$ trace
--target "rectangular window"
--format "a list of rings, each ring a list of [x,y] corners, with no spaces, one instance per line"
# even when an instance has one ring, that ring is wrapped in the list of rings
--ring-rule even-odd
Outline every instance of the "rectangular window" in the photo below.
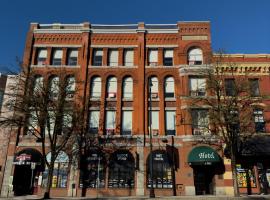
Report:
[[[92,64],[94,66],[102,66],[103,54],[103,50],[101,49],[94,49],[93,53]]]
[[[69,49],[68,56],[68,65],[71,66],[76,66],[77,65],[78,57],[78,50],[72,49],[70,51]]]
[[[157,66],[158,60],[158,50],[156,49],[149,49],[148,54],[148,65],[151,66]]]
[[[191,113],[192,119],[192,127],[193,135],[203,135],[209,133],[209,125],[208,114],[208,110],[202,109],[193,109]]]
[[[265,132],[265,123],[264,119],[263,112],[261,109],[258,109],[254,110],[254,115],[255,131],[258,132]]]
[[[152,132],[153,135],[157,135],[159,131],[159,111],[150,111],[149,114],[150,114],[149,117],[149,126],[151,126]],[[150,122],[150,116],[151,118],[151,125]]]
[[[257,79],[249,79],[250,88],[250,92],[251,96],[255,97],[260,95],[259,84],[259,80]]]
[[[165,127],[166,129],[166,135],[175,135],[175,124],[176,118],[175,111],[166,111],[165,113],[165,117],[166,123],[165,121],[166,127]]]
[[[63,51],[60,49],[55,49],[53,53],[52,65],[61,65],[62,61],[62,59]]]
[[[166,66],[173,66],[173,50],[171,49],[166,49],[164,50],[163,59],[163,65]]]
[[[90,111],[89,122],[89,133],[92,134],[97,134],[98,132],[99,125],[100,111]]]
[[[124,66],[134,66],[134,51],[131,49],[126,49],[124,52]]]
[[[107,135],[111,135],[114,134],[115,129],[116,125],[116,111],[106,111],[106,120],[105,124],[106,132]]]
[[[197,78],[193,77],[189,79],[190,81],[190,96],[205,96],[206,94],[206,79],[204,78]]]
[[[132,111],[123,111],[122,114],[122,135],[131,135],[132,129]]]
[[[225,79],[225,92],[227,96],[235,96],[236,94],[236,89],[235,80],[233,79]]]
[[[37,61],[37,65],[45,65],[46,64],[47,54],[47,50],[45,49],[40,49],[38,50]]]
[[[30,111],[28,119],[28,130],[27,134],[31,135],[35,135],[37,130],[38,130],[38,116],[36,111],[32,110],[33,111]]]
[[[108,66],[118,66],[118,50],[114,50],[116,49],[112,50],[109,50],[108,62]]]

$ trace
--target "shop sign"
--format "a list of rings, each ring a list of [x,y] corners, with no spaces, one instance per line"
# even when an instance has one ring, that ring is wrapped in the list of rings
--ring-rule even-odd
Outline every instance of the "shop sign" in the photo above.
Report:
[[[163,154],[155,154],[154,156],[154,160],[157,161],[164,161]]]
[[[189,165],[211,165],[214,163],[220,162],[220,158],[216,151],[209,147],[205,146],[198,146],[200,147],[196,147],[189,153],[188,160]]]

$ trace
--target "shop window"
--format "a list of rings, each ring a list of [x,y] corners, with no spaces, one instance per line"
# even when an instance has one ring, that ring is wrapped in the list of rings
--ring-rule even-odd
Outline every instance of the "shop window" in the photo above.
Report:
[[[236,166],[237,178],[238,187],[241,188],[255,188],[257,187],[255,174],[253,169],[249,168],[244,168],[241,164],[237,164]]]
[[[99,127],[100,111],[98,110],[92,110],[94,111],[90,111],[89,122],[89,133],[92,134],[97,134],[98,132]]]
[[[103,50],[101,49],[94,49],[93,53],[92,64],[94,66],[102,66],[103,62],[102,64],[103,56]]]
[[[202,109],[194,109],[191,111],[192,123],[192,129],[193,135],[203,135],[209,133],[209,123],[208,114],[208,110]]]
[[[171,49],[165,49],[163,55],[163,65],[166,66],[173,66],[173,50]]]
[[[40,49],[38,50],[37,59],[37,65],[45,65],[46,64],[47,54],[47,49]]]
[[[74,49],[69,49],[68,54],[68,66],[77,66],[78,62],[78,50]]]
[[[205,78],[201,78],[191,77],[189,80],[190,84],[189,82],[190,88],[190,96],[205,96],[206,94],[206,80]]]
[[[107,86],[107,98],[116,98],[117,92],[117,78],[115,77],[110,77],[109,79],[108,77]]]
[[[57,98],[59,94],[60,90],[59,92],[60,88],[59,90],[59,77],[55,76],[54,76],[50,78],[49,83],[49,89],[50,97],[53,98]]]
[[[130,77],[126,77],[123,81],[123,98],[128,99],[132,99],[133,95],[133,79]]]
[[[65,188],[67,187],[68,175],[68,168],[69,160],[68,156],[65,152],[61,151],[60,152],[57,157],[54,164],[53,174],[51,187],[54,188]],[[42,187],[46,187],[48,179],[48,169],[46,165],[46,168],[42,176]],[[49,152],[46,157],[47,161],[50,162],[51,162],[51,152]]]
[[[152,100],[153,99],[158,99],[158,81],[157,77],[150,77],[149,80],[149,84],[148,86],[150,90],[151,88],[151,93],[149,89],[149,99],[151,95]]]
[[[251,96],[255,97],[260,96],[259,83],[259,79],[249,79],[250,88],[250,92]]]
[[[156,188],[171,188],[173,187],[172,174],[173,173],[172,168],[172,162],[170,158],[166,152],[165,151],[157,150],[158,151],[154,151],[148,156],[147,163],[147,187],[150,188],[151,186],[151,182],[153,182],[153,187]],[[152,155],[153,169],[153,180],[151,180],[150,169],[151,163],[151,157]]]
[[[166,135],[175,135],[175,126],[176,118],[175,111],[165,111],[165,118],[166,122],[165,120]]]
[[[118,66],[118,50],[116,49],[112,49],[108,51],[108,66]]]
[[[134,66],[134,51],[131,49],[125,49],[124,54],[124,66]]]
[[[122,114],[122,129],[121,134],[124,135],[131,135],[132,129],[132,111],[123,111]]]
[[[102,86],[101,78],[99,77],[93,77],[91,81],[91,92],[90,97],[93,98],[100,98],[101,96],[101,84]]]
[[[159,131],[159,111],[149,111],[149,126],[151,126],[152,131],[152,135],[158,135]]]
[[[201,65],[203,62],[203,54],[201,49],[197,48],[195,48],[191,49],[188,53],[188,61],[189,65]]]
[[[126,150],[119,150],[115,152],[114,152],[110,158],[109,167],[108,187],[111,188],[134,188],[134,184],[135,166],[135,162],[134,158],[130,152]]]
[[[105,125],[106,131],[106,135],[113,135],[115,131],[116,125],[116,111],[110,111],[112,110],[108,111],[110,110],[106,111],[106,120]]]
[[[148,52],[148,65],[151,66],[157,66],[158,62],[158,50],[156,49],[149,49]]]
[[[233,79],[225,79],[225,92],[227,96],[235,96],[236,94],[236,89],[235,80]]]
[[[174,80],[174,78],[172,77],[167,77],[165,80],[165,98],[174,98],[175,96]]]
[[[66,98],[68,99],[72,99],[74,96],[75,92],[75,88],[76,84],[75,81],[75,77],[73,76],[69,76],[68,78],[67,76],[66,82],[67,86],[66,84]]]
[[[52,65],[56,65],[57,66],[61,65],[62,61],[62,59],[63,51],[60,49],[54,49],[53,53],[52,64]]]
[[[259,109],[255,109],[253,115],[254,113],[254,115],[255,131],[258,132],[265,132],[265,123],[263,114],[263,110]]]

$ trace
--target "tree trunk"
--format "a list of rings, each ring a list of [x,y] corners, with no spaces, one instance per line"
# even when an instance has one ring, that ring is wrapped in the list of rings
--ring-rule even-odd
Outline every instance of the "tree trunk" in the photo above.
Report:
[[[234,192],[234,196],[236,197],[240,196],[239,194],[239,190],[237,181],[237,177],[236,162],[236,157],[234,149],[233,151],[234,147],[231,147],[231,162],[232,176],[233,182]]]
[[[48,179],[45,190],[44,195],[44,197],[42,198],[46,199],[50,199],[50,192],[52,183],[53,173],[54,166],[54,162],[50,162],[48,174]]]

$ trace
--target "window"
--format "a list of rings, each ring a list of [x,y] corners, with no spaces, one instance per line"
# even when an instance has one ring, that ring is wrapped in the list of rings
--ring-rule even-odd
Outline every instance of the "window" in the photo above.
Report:
[[[56,113],[52,110],[49,110],[47,114],[47,119],[45,125],[46,126],[45,129],[45,135],[51,135],[51,137],[54,133],[54,129],[57,127],[55,127],[56,115],[55,117]],[[61,134],[60,132],[59,134]]]
[[[62,57],[63,51],[60,49],[55,49],[53,52],[52,65],[61,65],[62,61]]]
[[[263,114],[263,110],[259,109],[255,109],[254,111],[254,115],[255,131],[258,132],[265,132],[265,123]]]
[[[67,83],[66,90],[66,98],[70,99],[74,97],[75,91],[75,77],[71,76],[69,76],[68,78],[67,76],[66,83],[67,81],[66,85]]]
[[[202,78],[197,78],[193,77],[189,79],[190,81],[190,96],[205,96],[206,92],[206,79]]]
[[[203,55],[202,50],[198,48],[193,48],[195,49],[191,49],[188,54],[188,61],[189,65],[201,65],[203,62]]]
[[[123,82],[123,98],[130,99],[132,99],[133,95],[133,79],[130,77],[128,77],[124,79]]]
[[[70,111],[66,111],[66,109],[63,113],[62,129],[62,134],[66,134],[67,135],[71,133],[72,129],[72,113]]]
[[[33,90],[34,94],[38,95],[37,94],[42,92],[43,90],[44,92],[43,87],[43,78],[42,76],[39,76],[35,77],[34,81]]]
[[[150,77],[149,82],[149,87],[151,90],[151,92],[149,91],[150,94],[152,99],[157,99],[158,97],[158,81],[157,77]]]
[[[118,66],[118,50],[109,50],[108,62],[108,66]]]
[[[151,182],[153,181],[153,187],[156,188],[172,188],[173,184],[172,177],[172,168],[171,163],[172,163],[171,159],[168,154],[164,151],[160,150],[155,150],[157,151],[153,151],[148,157],[147,162],[148,167],[147,168],[147,187],[150,188],[151,186]],[[151,158],[150,156],[152,156],[153,166],[153,179],[152,181],[151,178],[150,174]]]
[[[203,135],[209,133],[208,110],[202,109],[194,109],[191,111],[192,121],[192,127],[193,135]]]
[[[176,118],[175,111],[165,111],[165,121],[166,119],[165,125],[166,131],[166,135],[175,135],[175,126]]]
[[[38,130],[38,115],[36,111],[35,110],[31,110],[33,111],[30,111],[28,118],[28,130],[26,134],[33,135],[35,135],[37,130]]]
[[[158,50],[156,49],[149,49],[148,52],[148,65],[151,66],[157,66],[158,62]]]
[[[135,162],[134,158],[130,152],[126,150],[118,150],[111,155],[109,164],[109,168],[108,187],[111,188],[134,188],[134,184],[135,166]]]
[[[60,151],[55,161],[53,173],[52,182],[51,188],[65,188],[67,187],[68,175],[68,167],[69,159],[66,153],[62,151]],[[43,171],[42,182],[42,187],[46,187],[48,179],[48,169],[46,165],[46,168],[44,172]],[[46,157],[47,162],[51,162],[51,152],[49,152]]]
[[[71,66],[76,66],[78,63],[77,64],[78,60],[78,50],[72,49],[71,48],[68,52],[68,65]]]
[[[163,65],[166,66],[173,66],[173,50],[171,49],[165,49],[163,55]]]
[[[38,52],[37,61],[37,65],[45,65],[46,64],[47,54],[47,50],[45,49],[39,49]]]
[[[102,85],[101,78],[99,77],[94,77],[93,79],[92,77],[91,86],[91,98],[100,98],[101,96],[101,83]]]
[[[51,78],[50,79],[49,87],[50,97],[53,98],[57,98],[59,94],[59,77],[55,76]]]
[[[122,135],[131,135],[132,129],[132,111],[123,111],[122,114]]]
[[[233,132],[239,133],[240,129],[239,113],[237,109],[233,109],[229,111],[227,119],[228,121],[230,131]]]
[[[92,65],[95,66],[102,66],[103,54],[103,50],[101,49],[94,49],[93,54]]]
[[[250,88],[250,92],[251,96],[254,96],[255,97],[260,95],[259,84],[259,80],[257,79],[251,79],[249,80]]]
[[[89,122],[89,133],[92,134],[97,134],[98,132],[99,127],[100,111],[98,110],[94,110],[96,111],[90,111]]]
[[[117,81],[116,77],[110,77],[109,79],[108,77],[107,88],[107,98],[116,98],[117,92]]]
[[[233,79],[225,79],[225,92],[227,96],[235,96],[236,94],[236,89],[235,80]]]
[[[111,135],[115,133],[114,132],[116,127],[116,111],[106,111],[106,120],[105,124],[106,132],[107,135]]]
[[[124,66],[134,66],[134,51],[131,49],[126,49],[124,52]]]
[[[159,131],[159,111],[149,111],[149,126],[151,126],[152,132],[153,135],[157,135]],[[151,120],[150,118],[151,116]]]
[[[165,98],[173,98],[175,97],[174,92],[174,78],[172,77],[167,77],[165,80]]]

